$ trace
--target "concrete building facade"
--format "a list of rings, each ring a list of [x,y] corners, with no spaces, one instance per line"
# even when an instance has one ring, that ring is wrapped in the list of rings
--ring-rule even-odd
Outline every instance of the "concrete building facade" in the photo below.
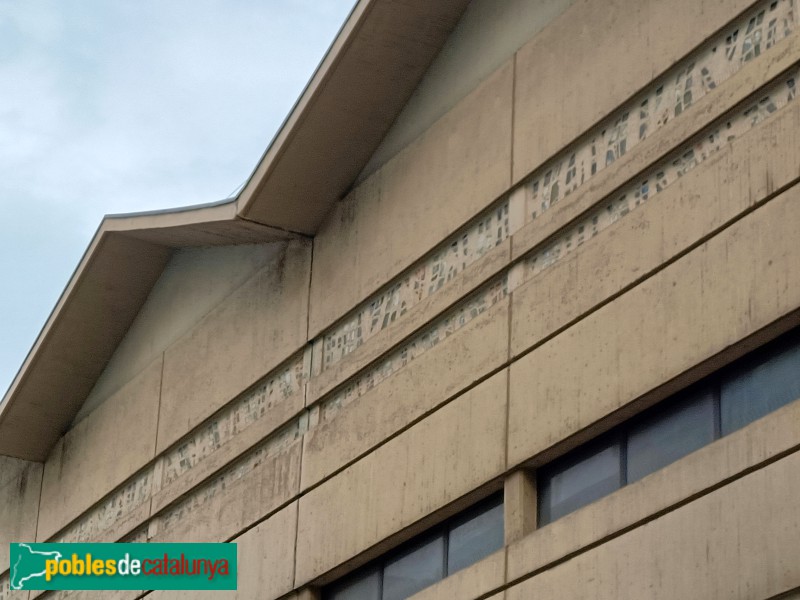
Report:
[[[0,598],[194,599],[198,592],[10,592],[8,541],[237,542],[240,589],[213,598],[524,600],[538,598],[760,600],[800,597],[800,186],[800,104],[795,100],[800,64],[800,25],[795,0],[360,0],[238,199],[184,210],[106,217],[0,407]]]

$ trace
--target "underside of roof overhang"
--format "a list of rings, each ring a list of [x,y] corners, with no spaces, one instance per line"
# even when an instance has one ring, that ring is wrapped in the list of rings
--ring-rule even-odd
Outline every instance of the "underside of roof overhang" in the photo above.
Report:
[[[57,440],[67,429],[144,303],[175,249],[182,247],[266,243],[297,236],[236,218],[234,200],[224,203],[174,211],[115,216],[105,218],[0,405],[0,455],[39,461],[44,460]]]
[[[239,216],[253,221],[309,235],[314,234],[333,204],[347,193],[404,106],[425,72],[455,27],[470,0],[367,0],[358,3],[281,129],[266,152],[239,197]]]
[[[360,0],[238,197],[219,203],[182,209],[105,217],[97,232],[0,405],[0,454],[42,462],[69,426],[154,286],[175,248],[269,242],[314,234],[333,204],[348,192],[462,15],[470,0]]]

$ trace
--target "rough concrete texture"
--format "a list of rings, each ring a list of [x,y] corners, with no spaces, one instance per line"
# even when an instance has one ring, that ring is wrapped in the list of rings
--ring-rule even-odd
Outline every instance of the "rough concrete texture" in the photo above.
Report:
[[[532,572],[545,569],[572,554],[619,533],[624,530],[679,505],[751,470],[758,469],[796,447],[800,436],[800,402],[795,402],[739,431],[733,433],[632,484],[625,487],[530,534],[518,542],[508,546],[508,581],[514,581]]]
[[[464,228],[447,244],[443,245],[431,255],[424,258],[389,287],[372,296],[355,311],[323,336],[323,370],[328,370],[369,340],[393,325],[401,317],[427,299],[444,291],[445,286],[455,280],[471,266],[489,253],[509,237],[509,200],[504,200]]]
[[[153,510],[158,511],[169,502],[188,492],[199,483],[269,437],[298,413],[304,405],[304,383],[307,378],[307,362],[302,355],[290,361],[286,365],[243,394],[161,456],[154,485]]]
[[[501,195],[509,186],[512,66],[509,62],[488,78],[414,142],[369,178],[333,210],[315,237],[314,268],[311,290],[309,336],[316,335],[455,231]],[[337,289],[332,297],[330,289]]]
[[[489,598],[585,597],[587,585],[596,585],[599,597],[766,597],[800,585],[785,557],[796,555],[797,517],[788,509],[799,458],[780,458],[798,446],[798,402],[538,531],[532,531],[536,490],[516,465],[549,459],[699,376],[696,369],[722,365],[745,346],[744,338],[797,311],[800,301],[800,252],[796,243],[798,187],[757,205],[800,177],[800,105],[794,102],[800,44],[789,0],[745,6],[744,0],[657,2],[580,0],[412,143],[370,175],[334,209],[315,242],[312,282],[308,243],[270,245],[287,251],[246,273],[223,302],[193,306],[192,319],[164,345],[163,390],[157,449],[152,422],[142,439],[109,440],[122,424],[140,416],[120,409],[110,418],[90,402],[45,467],[40,535],[62,529],[62,540],[217,541],[235,538],[241,544],[242,588],[233,598],[313,597],[292,587],[331,580],[506,484],[506,549],[417,594],[418,598],[482,598],[536,570],[543,573]],[[7,504],[0,461],[0,528],[37,503]],[[123,444],[135,448],[115,464],[93,463],[93,453]],[[459,396],[510,358],[520,360]],[[190,598],[194,594],[160,593],[151,598]],[[729,110],[757,90],[754,102]],[[724,24],[700,49],[691,49]],[[705,554],[702,537],[715,545]],[[23,514],[22,527],[37,523]]]
[[[720,164],[720,155],[732,155],[732,142],[742,137],[749,141],[754,137],[782,138],[776,142],[781,146],[786,145],[790,160],[782,158],[775,169],[765,155],[760,156],[764,170],[742,174],[749,177],[742,182],[751,190],[759,186],[767,194],[782,186],[773,179],[775,173],[793,179],[798,172],[791,160],[793,134],[776,128],[774,122],[778,120],[791,122],[794,112],[795,82],[800,72],[796,67],[776,82],[764,89],[758,99],[748,103],[735,114],[724,118],[694,137],[690,142],[641,174],[638,178],[619,189],[547,241],[542,247],[525,257],[525,277],[531,277],[548,268],[587,241],[640,207],[651,202],[660,194],[677,184],[683,184],[684,192],[693,197],[699,193],[698,188],[688,187],[684,179],[702,164]],[[710,195],[723,198],[726,191],[737,191],[723,175],[719,189],[709,184],[706,174],[706,186],[701,188]],[[743,154],[742,142],[735,145],[739,152],[737,158],[741,163],[759,162]],[[787,108],[763,130],[757,127],[775,112]],[[753,196],[751,191],[750,198],[739,195],[739,199],[753,203],[765,196]],[[681,206],[675,210],[688,218],[690,214]],[[730,179],[737,175],[723,159],[722,166],[734,172]],[[737,201],[732,201],[734,210],[738,207]],[[613,269],[611,275],[616,275],[619,269]],[[702,204],[698,202],[698,210],[702,210]],[[789,172],[784,168],[790,164]],[[678,247],[682,238],[678,236]]]
[[[348,329],[348,333],[342,338],[341,359],[332,363],[324,363],[308,383],[308,401],[312,402],[329,392],[341,382],[350,378],[386,353],[386,349],[394,346],[431,322],[434,318],[449,309],[485,284],[510,261],[511,240],[507,239],[481,255],[479,259],[460,270],[456,269],[456,274],[433,293],[415,303],[404,298],[391,297],[391,314],[384,309],[378,309],[383,316],[380,324],[374,328],[380,331],[372,331],[372,322],[350,318],[336,327],[336,331]],[[370,298],[379,304],[381,299]],[[404,278],[403,287],[409,281]],[[365,310],[358,315],[365,316]]]
[[[421,134],[487,77],[511,57],[513,53],[561,14],[574,0],[476,0],[470,3],[456,28],[428,69],[424,77],[359,177],[361,182]]]
[[[800,106],[794,104],[757,129],[727,145],[717,153],[686,171],[671,185],[658,192],[654,188],[649,197],[629,206],[604,228],[591,229],[592,213],[586,218],[586,240],[581,240],[572,228],[548,245],[549,252],[560,245],[558,256],[552,256],[546,266],[542,265],[542,253],[536,253],[526,261],[525,283],[513,291],[514,323],[512,330],[512,355],[518,355],[618,292],[640,279],[713,233],[717,229],[799,177],[800,152],[795,142],[800,118]],[[781,148],[780,154],[752,153],[752,146],[774,145]],[[602,204],[598,210],[611,214]],[[571,234],[573,247],[568,247]]]
[[[89,542],[93,541],[106,542],[116,541],[121,537],[129,533],[144,520],[150,516],[150,498],[152,493],[153,469],[151,466],[140,471],[63,529],[54,537],[47,540],[54,542]]]
[[[29,596],[29,592],[20,592],[16,591],[12,593],[9,588],[9,577],[8,573],[0,575],[0,600],[28,600]]]
[[[206,595],[225,600],[256,600],[277,598],[292,591],[294,568],[294,549],[297,514],[297,504],[293,503],[237,538],[230,542],[237,544],[238,589],[234,591],[207,592]],[[156,591],[147,595],[148,600],[192,600],[205,594],[195,591]]]
[[[507,590],[506,595],[509,600],[526,600],[534,598],[584,599],[588,588],[597,600],[700,598],[711,600],[736,600],[765,599],[800,586],[800,564],[795,558],[800,550],[800,524],[797,517],[797,498],[800,493],[800,453],[795,453],[671,512],[647,524],[575,557]]]
[[[304,241],[287,242],[286,251],[261,269],[222,304],[165,352],[161,408],[158,432],[158,452],[162,451],[221,407],[301,348],[306,339],[306,315],[310,261],[310,245]]]
[[[537,220],[578,190],[594,192],[606,187],[610,193],[608,170],[629,177],[662,155],[665,142],[675,144],[705,125],[719,107],[732,106],[800,57],[796,43],[794,10],[789,0],[770,4],[761,3],[725,27],[721,33],[672,67],[668,73],[648,85],[644,92],[620,108],[526,180],[519,189],[525,193],[525,220],[510,224],[507,197],[454,235],[436,251],[423,258],[392,284],[366,299],[355,311],[324,334],[323,373],[374,336],[396,325],[396,319],[441,290],[443,281],[448,283],[526,221]],[[597,229],[652,196],[714,154],[794,98],[794,72],[728,121],[721,122],[714,130],[696,136],[690,148],[684,148],[626,186],[611,203],[559,234],[560,239],[545,247],[537,258],[544,264],[593,234]],[[709,110],[708,94],[726,82],[725,98],[715,98],[715,109]],[[671,143],[664,134],[680,135]],[[531,248],[523,234],[521,247]],[[583,185],[601,180],[601,185]],[[746,30],[746,35],[738,36],[738,30]],[[528,227],[536,232],[542,227]],[[622,169],[613,167],[626,163]]]
[[[795,225],[800,217],[799,188],[792,188],[654,276],[523,357],[511,366],[510,403],[509,462],[516,465],[603,418],[637,398],[800,306],[800,272],[790,266],[800,262],[800,247],[795,242]]]
[[[703,44],[701,48],[680,61],[665,74],[649,83],[642,92],[606,117],[586,134],[537,170],[526,183],[529,192],[528,213],[535,216],[558,202],[627,154],[638,149],[639,145],[700,101],[704,97],[744,68],[746,64],[790,36],[796,27],[793,1],[781,0],[767,5],[760,3]],[[676,171],[692,160],[688,155],[685,160],[669,165]],[[756,103],[766,109],[768,105],[759,98]],[[713,147],[715,139],[703,140]],[[722,137],[723,144],[727,137],[727,130]],[[702,147],[696,151],[701,154],[706,149]]]
[[[306,434],[303,461],[302,486],[305,489],[367,451],[410,423],[437,407],[440,403],[501,365],[507,360],[508,336],[508,299],[493,306],[472,321],[455,335],[446,339],[393,376],[357,398],[312,429]]]
[[[38,504],[42,479],[43,464],[0,456],[0,574],[9,569],[9,542],[30,541],[35,540],[38,514]]]
[[[232,465],[229,469],[195,489],[188,496],[166,510],[157,518],[149,538],[150,542],[220,542],[233,538],[254,522],[266,516],[294,497],[299,490],[301,442],[295,441],[285,447],[261,454],[257,452]]]
[[[130,380],[158,356],[172,343],[185,333],[265,264],[281,251],[282,243],[190,248],[177,250],[170,259],[141,309],[76,417],[76,421],[80,420]]]
[[[144,466],[154,457],[156,441],[155,435],[158,419],[159,391],[162,365],[159,357],[137,376],[81,421],[59,441],[45,464],[37,541],[46,540]],[[120,452],[113,449],[125,449]]]
[[[504,302],[508,295],[508,282],[506,277],[501,276],[494,279],[453,308],[430,322],[420,331],[377,361],[366,369],[349,380],[347,385],[340,388],[320,403],[324,420],[339,409],[414,363],[430,351],[467,326],[474,320],[497,304]]]
[[[666,3],[655,0],[623,0],[611,3],[582,0],[573,4],[550,26],[517,52],[514,118],[514,154],[513,181],[519,181],[653,80],[654,76],[665,71],[679,59],[705,40],[751,4],[749,0],[682,0]],[[655,23],[662,34],[642,36],[643,31],[652,31]],[[592,34],[588,34],[589,22]]]
[[[434,413],[301,498],[298,531],[296,584],[304,584],[458,498],[502,473],[505,467],[505,452],[503,446],[506,428],[507,373],[501,372]]]

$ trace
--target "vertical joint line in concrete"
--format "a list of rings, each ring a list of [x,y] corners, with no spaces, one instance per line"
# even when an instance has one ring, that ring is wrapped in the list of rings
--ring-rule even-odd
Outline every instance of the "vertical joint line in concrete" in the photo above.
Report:
[[[298,498],[294,501],[295,507],[295,530],[293,556],[293,570],[292,589],[295,590],[297,586],[297,551],[299,532],[299,504],[300,498]],[[300,454],[301,452],[300,462],[302,465],[302,446],[301,444]]]
[[[311,237],[310,244],[311,247],[310,252],[310,259],[308,272],[308,276],[306,300],[306,330],[305,335],[307,344],[313,342],[310,338],[310,321],[311,299],[311,288],[314,264],[314,259],[315,239]]]
[[[313,236],[310,241],[310,262],[308,272],[308,277],[306,297],[306,326],[304,352],[309,352],[308,369],[303,386],[303,413],[310,422],[311,414],[307,406],[308,398],[308,383],[315,369],[314,361],[315,357],[314,346],[314,340],[310,339],[311,292],[314,262],[315,241]],[[299,503],[302,496],[302,474],[304,455],[304,442],[305,432],[300,431],[299,438],[300,445],[298,467],[298,488],[301,492],[294,500],[295,508],[295,523],[292,570],[292,590],[296,589],[297,583],[297,552],[299,533]]]
[[[509,469],[509,451],[508,451],[510,435],[510,397],[511,385],[510,374],[512,362],[511,351],[512,347],[511,343],[512,335],[513,311],[513,293],[509,288],[508,297],[508,312],[507,335],[507,354],[504,362],[506,373],[506,390],[505,415],[506,419],[505,430],[504,451],[505,469]]]
[[[35,530],[34,537],[34,541],[38,541],[39,535],[39,530],[41,507],[42,499],[43,495],[44,473],[46,461],[42,463],[41,475],[39,485],[39,495],[37,505],[36,525]],[[10,581],[10,567],[9,569],[9,583]]]
[[[510,172],[509,181],[509,187],[513,186],[514,182],[514,143],[515,121],[516,93],[517,65],[517,56],[518,52],[515,51],[512,57],[512,78],[511,101],[511,120],[510,143],[510,164],[509,168]]]
[[[157,461],[158,445],[158,435],[160,427],[160,418],[163,386],[164,368],[166,357],[166,352],[162,350],[158,398],[156,421],[156,428],[153,451],[153,478],[161,471],[155,467]],[[146,525],[148,528],[148,540],[151,522],[152,524],[154,491],[155,481],[150,481],[150,486],[148,520]]]
[[[157,455],[158,445],[158,434],[160,427],[160,417],[162,397],[165,357],[166,352],[162,350],[159,386],[159,390],[158,394],[156,430],[155,435],[153,451],[153,458],[155,459]]]

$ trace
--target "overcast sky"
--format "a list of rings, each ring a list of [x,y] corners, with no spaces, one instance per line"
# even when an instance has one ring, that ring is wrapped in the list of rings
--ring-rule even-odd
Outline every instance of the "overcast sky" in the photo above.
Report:
[[[0,0],[0,222],[3,228],[0,247],[0,398],[7,389],[105,214],[167,208],[219,200],[231,196],[248,177],[353,6],[355,0]]]

